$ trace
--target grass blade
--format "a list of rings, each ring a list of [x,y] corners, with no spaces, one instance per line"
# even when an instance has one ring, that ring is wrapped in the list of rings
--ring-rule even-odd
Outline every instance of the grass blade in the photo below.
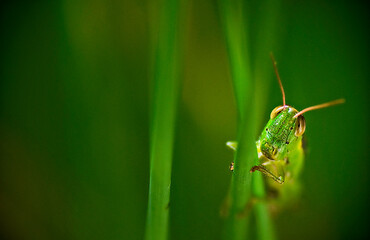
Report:
[[[246,31],[250,31],[245,13],[249,9],[244,7],[242,1],[230,1],[220,0],[220,12],[226,39],[232,78],[238,111],[238,148],[235,155],[234,164],[234,170],[231,183],[230,196],[231,201],[229,213],[225,228],[224,239],[247,239],[248,231],[248,219],[249,219],[247,206],[252,196],[262,200],[253,205],[253,210],[255,211],[257,232],[258,239],[263,240],[271,240],[275,239],[272,222],[270,218],[266,202],[264,201],[266,193],[262,175],[258,173],[253,174],[253,182],[252,175],[249,171],[254,164],[258,161],[255,142],[259,117],[265,102],[262,96],[261,92],[264,86],[268,85],[267,79],[261,79],[256,83],[252,81],[253,77],[252,75],[256,75],[260,78],[267,75],[260,73],[261,68],[266,67],[261,59],[264,51],[269,52],[264,49],[271,46],[271,42],[267,41],[259,42],[256,50],[257,64],[258,69],[253,74],[251,71],[250,54],[248,50],[248,37]],[[271,21],[276,15],[273,8],[276,4],[272,4],[268,9],[274,14],[266,20],[261,21],[264,26],[268,26],[270,30],[274,28]],[[266,2],[263,4],[270,4],[270,2]],[[268,56],[266,53],[266,60]]]
[[[252,186],[253,190],[253,196],[256,197],[257,201],[254,206],[254,210],[256,218],[256,228],[257,235],[259,240],[272,240],[276,239],[275,236],[273,224],[268,209],[265,199],[266,199],[266,195],[263,176],[261,172],[254,172],[253,175]]]
[[[237,105],[238,111],[238,148],[235,155],[234,164],[234,170],[231,183],[230,195],[231,203],[228,218],[226,222],[224,239],[246,239],[248,218],[245,209],[251,196],[251,183],[252,177],[249,171],[254,164],[257,157],[255,142],[255,135],[256,125],[255,116],[253,108],[254,104],[253,85],[251,74],[249,59],[247,38],[244,30],[247,29],[243,14],[243,6],[241,1],[232,1],[220,0],[220,7],[221,17],[226,38],[228,52],[232,78]]]
[[[178,30],[179,18],[178,14],[179,10],[179,0],[163,0],[159,6],[159,21],[157,31],[151,31],[157,35],[156,38],[155,48],[153,89],[151,107],[150,146],[150,173],[149,196],[146,229],[146,240],[167,240],[168,232],[169,204],[173,145],[175,118],[179,87],[179,45]]]

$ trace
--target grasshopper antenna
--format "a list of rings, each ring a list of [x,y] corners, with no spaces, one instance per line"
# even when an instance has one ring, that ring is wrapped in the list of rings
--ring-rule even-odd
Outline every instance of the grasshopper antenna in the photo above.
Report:
[[[345,102],[345,99],[339,99],[329,102],[313,106],[306,108],[296,114],[295,114],[293,118],[296,118],[306,112],[310,111],[324,108],[332,106],[339,104],[341,104]]]
[[[276,64],[276,62],[272,53],[271,51],[270,53],[270,57],[273,63],[274,69],[279,83],[282,94],[283,102],[283,106],[285,110],[286,103],[285,98],[285,94],[283,86],[281,80],[279,76],[278,70]]]

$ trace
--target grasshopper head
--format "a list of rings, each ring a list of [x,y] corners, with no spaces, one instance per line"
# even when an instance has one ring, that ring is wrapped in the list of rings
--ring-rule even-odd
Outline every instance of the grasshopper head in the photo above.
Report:
[[[277,106],[271,113],[269,122],[268,122],[263,131],[260,138],[260,149],[263,155],[267,158],[271,160],[284,160],[285,156],[289,151],[290,147],[297,143],[297,140],[301,138],[305,130],[305,118],[301,115],[297,117],[294,116],[299,112],[294,108],[285,104],[285,106]]]

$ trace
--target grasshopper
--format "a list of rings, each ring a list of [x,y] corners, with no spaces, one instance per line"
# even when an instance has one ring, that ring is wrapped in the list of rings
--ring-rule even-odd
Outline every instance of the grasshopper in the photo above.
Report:
[[[304,153],[302,145],[302,140],[306,125],[303,114],[310,111],[344,103],[345,99],[339,99],[329,102],[309,107],[301,111],[297,110],[291,106],[285,104],[285,94],[273,54],[270,55],[272,60],[276,76],[279,83],[282,94],[283,101],[283,105],[275,107],[270,114],[270,119],[264,128],[256,144],[258,156],[258,165],[251,167],[250,172],[260,171],[270,179],[272,179],[269,184],[270,188],[278,190],[284,187],[272,186],[274,181],[280,184],[287,183],[294,188],[299,188],[299,184],[298,180],[303,168],[304,162]],[[233,150],[237,150],[237,142],[230,141],[225,144]],[[233,163],[229,169],[233,170]]]

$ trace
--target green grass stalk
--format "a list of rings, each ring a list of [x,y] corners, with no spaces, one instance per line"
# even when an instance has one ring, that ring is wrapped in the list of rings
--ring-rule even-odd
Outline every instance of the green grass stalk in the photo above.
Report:
[[[243,14],[243,10],[242,1],[234,1],[220,0],[220,8],[221,18],[225,34],[231,72],[238,112],[238,148],[235,155],[233,177],[232,175],[230,194],[230,204],[229,215],[226,221],[224,235],[224,239],[236,240],[239,239],[246,239],[248,216],[245,210],[251,196],[251,184],[252,176],[250,170],[255,163],[257,156],[255,142],[256,125],[253,100],[254,99],[253,84],[250,67],[247,37],[245,32],[246,24]]]
[[[275,240],[273,226],[265,199],[266,194],[263,177],[260,173],[254,173],[252,182],[252,175],[249,171],[257,161],[256,145],[255,145],[258,122],[261,120],[260,113],[263,112],[260,108],[266,101],[260,98],[264,96],[261,92],[264,86],[268,85],[267,76],[256,70],[252,73],[251,71],[250,56],[248,49],[248,37],[245,31],[249,29],[247,19],[244,15],[246,9],[243,5],[242,1],[234,1],[220,0],[220,8],[221,18],[225,35],[233,84],[238,111],[238,148],[235,155],[234,164],[234,170],[231,183],[230,196],[231,201],[230,206],[229,215],[225,226],[224,239],[247,239],[249,230],[248,227],[249,214],[251,209],[248,209],[248,205],[253,207],[256,218],[257,237],[261,240]],[[265,48],[272,44],[268,40],[258,44],[256,51],[258,70],[266,69],[266,65],[262,64],[261,55],[265,52],[265,58],[268,58],[268,52]],[[271,18],[276,18],[275,14],[262,21],[263,25],[273,29]],[[253,75],[267,78],[255,83],[252,79]],[[249,204],[252,197],[259,199],[254,205]],[[272,4],[270,9],[272,13],[276,13],[272,9],[277,4]],[[269,1],[264,4],[270,4]]]
[[[152,45],[155,47],[154,54],[154,72],[151,107],[150,146],[150,173],[149,194],[145,240],[166,240],[168,236],[169,202],[170,196],[171,174],[175,120],[179,88],[179,30],[179,0],[164,0],[158,5],[159,11],[159,21],[156,29],[151,31],[157,36],[152,37],[157,41]]]
[[[256,199],[253,209],[256,217],[256,228],[257,238],[260,240],[276,240],[273,224],[268,208],[266,201],[266,193],[264,183],[263,175],[259,172],[253,173],[252,181],[253,195]]]

